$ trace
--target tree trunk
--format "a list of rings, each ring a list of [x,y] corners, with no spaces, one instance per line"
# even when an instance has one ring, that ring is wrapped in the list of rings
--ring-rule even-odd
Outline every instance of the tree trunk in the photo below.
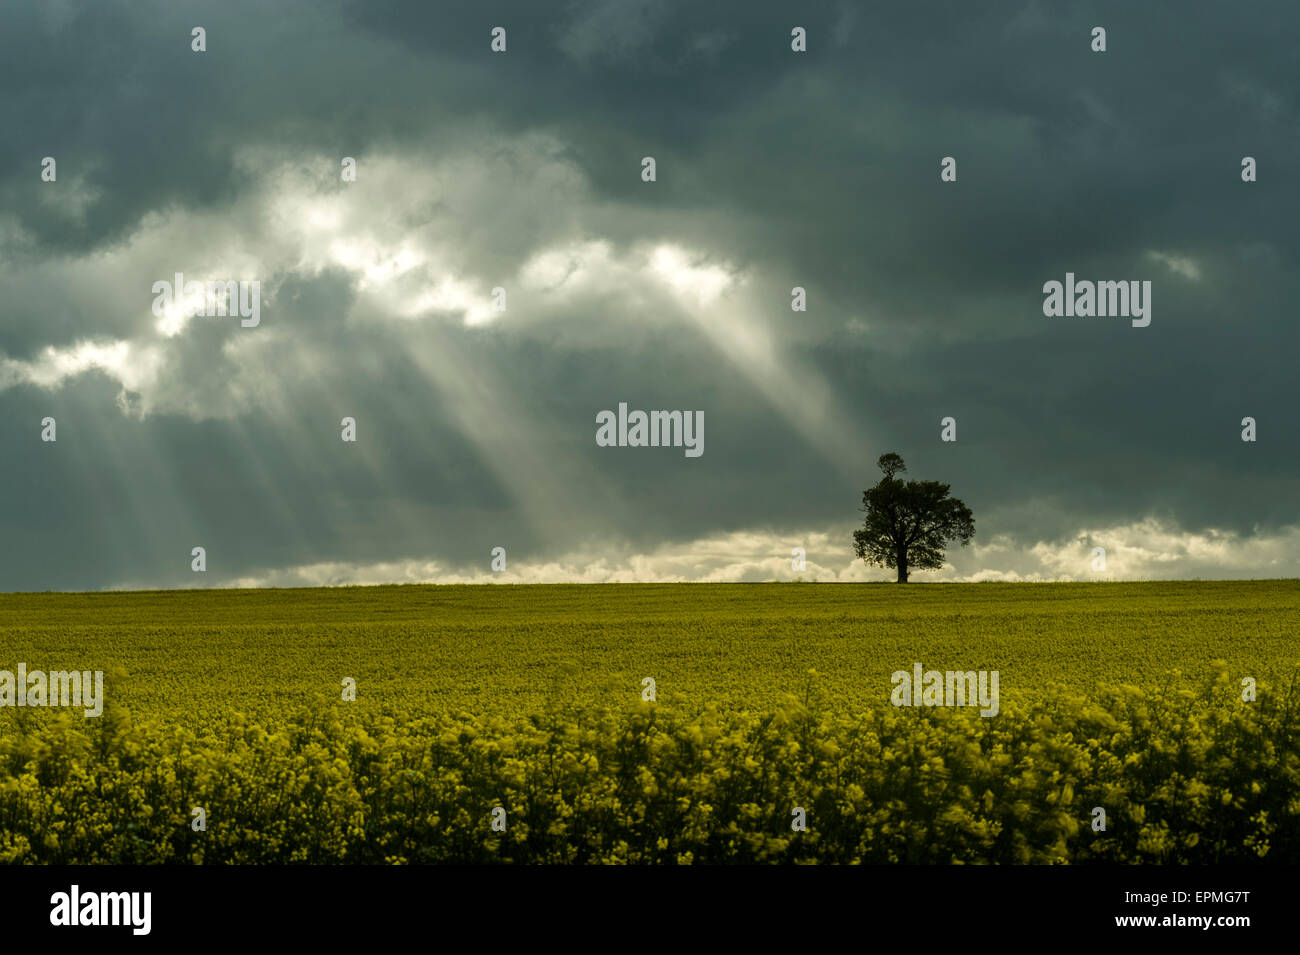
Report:
[[[899,551],[896,558],[897,570],[897,583],[904,583],[908,582],[908,574],[907,555],[905,551]]]

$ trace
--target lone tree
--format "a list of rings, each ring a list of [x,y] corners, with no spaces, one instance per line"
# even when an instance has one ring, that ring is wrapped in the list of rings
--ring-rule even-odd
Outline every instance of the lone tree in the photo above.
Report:
[[[975,533],[973,514],[962,501],[949,495],[950,485],[935,481],[904,481],[894,476],[907,470],[903,460],[896,452],[879,457],[878,464],[884,475],[879,483],[864,492],[863,502],[866,515],[863,528],[854,532],[855,553],[867,563],[897,569],[897,583],[907,583],[910,568],[935,569],[942,567],[945,544],[957,539],[966,546]]]

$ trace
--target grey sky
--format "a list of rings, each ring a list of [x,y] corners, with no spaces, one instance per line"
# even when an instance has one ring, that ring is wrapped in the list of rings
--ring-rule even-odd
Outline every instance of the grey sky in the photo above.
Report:
[[[953,567],[915,579],[1296,576],[1300,558],[1295,238],[1297,129],[1293,5],[1149,4],[968,4],[594,3],[412,3],[49,3],[7,6],[0,20],[0,522],[0,590],[435,580],[778,579],[791,577],[790,548],[807,548],[810,578],[887,579],[854,563],[849,536],[879,453],[901,452],[914,476],[947,480],[976,513],[976,545],[952,552]],[[634,409],[703,410],[706,453],[690,459],[678,449],[596,447],[595,415],[623,401]],[[1082,279],[1151,280],[1153,321],[1044,317],[1042,285],[1070,271]],[[261,325],[204,315],[167,325],[151,312],[155,280],[260,280]],[[208,573],[190,572],[192,546],[207,548]],[[940,442],[940,418],[957,418],[958,442]],[[940,182],[941,157],[957,158],[958,182]],[[342,416],[357,418],[358,443],[340,441]],[[808,52],[790,51],[791,27],[807,28]],[[1241,182],[1241,157],[1258,159],[1258,182]],[[341,157],[357,158],[357,182],[340,182]],[[1091,547],[1107,547],[1108,573],[1091,570]],[[507,28],[507,53],[490,52],[492,27]],[[508,573],[490,572],[494,546],[507,548]],[[1258,441],[1240,441],[1242,417],[1258,419]],[[656,157],[657,182],[641,182],[641,157]],[[190,51],[192,27],[207,29],[207,53]],[[1107,52],[1090,51],[1092,27],[1107,28]],[[790,311],[794,285],[807,288],[808,311]],[[42,157],[57,159],[57,182],[40,181]],[[39,440],[43,417],[57,419],[57,442]],[[490,310],[495,286],[507,289],[507,311]]]

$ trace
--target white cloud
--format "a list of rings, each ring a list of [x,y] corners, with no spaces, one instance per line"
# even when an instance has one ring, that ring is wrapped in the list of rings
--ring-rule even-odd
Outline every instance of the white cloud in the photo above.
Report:
[[[110,342],[80,341],[66,348],[46,347],[31,361],[0,357],[0,391],[20,385],[32,385],[47,389],[56,389],[69,379],[91,371],[101,371],[116,381],[128,392],[138,392],[148,389],[157,378],[161,360],[159,349],[119,340]]]
[[[650,551],[572,552],[535,561],[509,560],[506,572],[491,572],[487,559],[478,567],[453,567],[435,560],[412,559],[370,563],[326,562],[269,570],[223,581],[227,587],[280,587],[356,585],[391,583],[604,583],[739,582],[800,579],[824,582],[855,582],[894,579],[892,570],[868,567],[851,554],[851,526],[784,534],[766,530],[741,531],[662,545]],[[1005,535],[966,548],[952,547],[948,555],[957,561],[937,571],[915,571],[912,582],[1059,581],[1173,579],[1228,579],[1294,577],[1300,574],[1300,526],[1274,534],[1246,537],[1218,530],[1186,534],[1151,520],[1083,531],[1066,541],[1018,542]],[[1106,547],[1106,572],[1092,571],[1093,548]],[[798,546],[806,550],[806,570],[793,571],[791,550]]]
[[[651,271],[693,306],[709,307],[732,286],[735,280],[730,271],[720,265],[692,260],[684,250],[677,246],[666,244],[655,248],[650,260]]]
[[[1164,252],[1152,250],[1147,253],[1147,257],[1164,265],[1172,272],[1185,277],[1194,281],[1200,281],[1201,273],[1199,266],[1192,258],[1174,253]]]

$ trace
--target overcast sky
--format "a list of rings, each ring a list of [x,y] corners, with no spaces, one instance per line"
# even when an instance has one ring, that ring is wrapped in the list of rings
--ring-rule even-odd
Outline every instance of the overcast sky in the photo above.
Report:
[[[0,30],[0,590],[412,581],[890,579],[853,558],[851,535],[880,453],[900,452],[912,477],[944,480],[975,511],[976,541],[914,580],[1297,576],[1300,556],[1297,294],[1300,14],[1293,3],[1016,3],[528,2],[49,2],[5,5]],[[628,408],[703,412],[705,452],[596,445],[597,413]],[[1077,279],[1151,281],[1151,320],[1044,316],[1044,284]],[[185,279],[260,281],[260,321],[154,312],[153,284]],[[191,571],[192,547],[206,548],[207,573]],[[956,159],[957,182],[940,181],[942,158]],[[792,287],[806,288],[807,311],[791,310]],[[807,52],[791,51],[794,26],[806,28]],[[356,418],[356,442],[341,440],[342,417]],[[1241,181],[1245,156],[1256,158],[1258,181]],[[507,570],[492,572],[492,548],[506,548]],[[490,50],[495,26],[506,28],[506,52]],[[1245,416],[1257,419],[1257,441],[1241,440]],[[356,181],[342,181],[342,157],[356,159]],[[1106,28],[1106,52],[1092,51],[1094,26]],[[206,29],[206,53],[191,50],[195,26]],[[951,416],[958,440],[941,441],[941,419]],[[792,570],[793,547],[806,548],[807,570]],[[43,158],[56,159],[56,181],[42,181]],[[42,441],[43,418],[56,419],[56,441]]]

